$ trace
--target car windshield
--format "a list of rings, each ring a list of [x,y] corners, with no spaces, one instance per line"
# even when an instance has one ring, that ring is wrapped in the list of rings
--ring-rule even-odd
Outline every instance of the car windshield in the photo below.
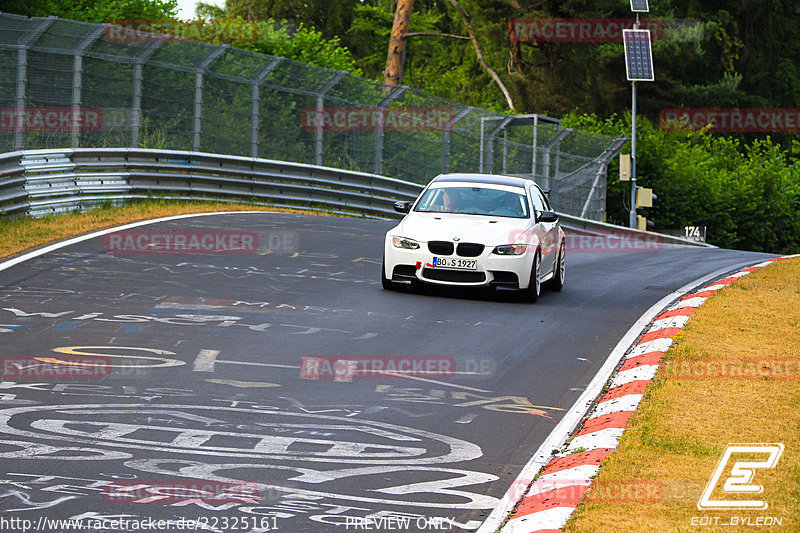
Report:
[[[459,187],[447,187],[429,188],[416,204],[415,211],[420,212],[434,212],[479,215],[516,218],[529,218],[528,203],[524,194],[493,188],[473,186],[474,187],[457,186]]]

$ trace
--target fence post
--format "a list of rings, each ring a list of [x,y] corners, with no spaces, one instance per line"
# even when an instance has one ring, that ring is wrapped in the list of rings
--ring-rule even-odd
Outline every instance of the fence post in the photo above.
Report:
[[[321,166],[323,162],[323,133],[324,99],[324,95],[340,81],[349,72],[343,71],[337,71],[322,87],[316,94],[316,103],[317,123],[315,131],[315,164]]]
[[[84,51],[94,43],[104,31],[104,26],[100,25],[93,30],[87,37],[82,40],[74,51],[73,68],[72,99],[71,105],[72,109],[70,120],[71,142],[71,147],[76,149],[79,145],[80,127],[78,117],[80,113],[82,86],[82,75],[83,55]]]
[[[486,171],[481,164],[481,172],[493,173],[494,140],[497,134],[507,126],[515,117],[514,114],[502,117],[485,117],[488,119],[500,120],[499,124],[492,129],[487,136],[487,142],[488,148],[486,156]]]
[[[598,162],[598,167],[590,190],[580,214],[580,217],[587,218],[589,214],[588,212],[591,200],[595,192],[598,188],[600,178],[606,173],[608,164],[611,158],[620,150],[622,146],[628,139],[624,135],[615,139],[596,159]],[[599,216],[595,219],[601,220],[605,210],[605,194],[598,193],[598,202],[604,207],[600,211]]]
[[[277,68],[284,58],[280,57],[274,57],[266,67],[262,70],[253,78],[252,83],[251,99],[252,103],[251,112],[251,157],[255,158],[259,157],[258,138],[259,133],[260,99],[260,84],[265,80],[267,76]]]
[[[538,142],[538,114],[533,114],[533,126],[532,153],[532,165],[531,174],[534,179],[536,178],[536,174]]]
[[[562,129],[547,143],[542,147],[545,153],[544,168],[544,173],[545,183],[544,188],[550,190],[550,157],[552,148],[558,144],[573,131],[570,127]]]
[[[471,107],[465,107],[460,110],[452,119],[445,124],[443,132],[442,145],[442,166],[441,173],[445,173],[449,172],[450,160],[450,133],[454,125],[469,114],[474,109]]]
[[[146,59],[156,51],[161,43],[154,42],[148,45],[134,56],[134,72],[132,93],[131,114],[131,147],[138,147],[139,141],[139,131],[141,124],[141,104],[143,71],[143,66]]]
[[[27,74],[27,47],[36,41],[36,39],[51,26],[56,19],[54,16],[49,18],[40,20],[38,24],[19,41],[17,57],[17,71],[15,104],[16,108],[14,113],[22,113],[22,123],[19,127],[15,127],[14,146],[15,151],[23,149],[24,139],[24,120],[26,104]],[[16,114],[14,120],[21,120]]]
[[[378,114],[379,119],[376,125],[375,135],[376,135],[375,143],[374,166],[373,173],[381,176],[383,169],[383,150],[384,122],[385,118],[383,112],[384,108],[397,99],[407,90],[407,86],[395,86],[388,95],[379,102],[376,107],[380,110]]]
[[[198,63],[195,68],[195,92],[194,97],[193,126],[193,151],[199,151],[201,147],[202,115],[203,85],[204,70],[230,46],[228,45],[217,45],[212,52]]]

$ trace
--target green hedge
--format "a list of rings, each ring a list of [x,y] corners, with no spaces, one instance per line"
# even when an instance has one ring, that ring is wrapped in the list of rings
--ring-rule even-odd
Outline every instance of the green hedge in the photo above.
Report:
[[[786,254],[800,253],[800,143],[794,140],[788,148],[774,143],[769,137],[744,140],[737,136],[722,136],[705,132],[665,132],[650,120],[637,118],[637,177],[641,186],[652,188],[657,197],[652,208],[640,208],[640,213],[655,223],[655,229],[676,229],[686,225],[707,226],[707,241],[721,247]],[[607,217],[609,222],[627,225],[630,194],[630,183],[618,181],[618,159],[609,166]],[[563,125],[606,134],[631,136],[630,116],[602,120],[592,115],[569,115],[563,119]],[[630,142],[621,151],[630,154]]]

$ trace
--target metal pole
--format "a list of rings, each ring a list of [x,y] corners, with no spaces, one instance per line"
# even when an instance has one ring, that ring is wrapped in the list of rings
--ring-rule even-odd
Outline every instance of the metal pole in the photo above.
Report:
[[[21,112],[24,118],[25,112],[26,90],[27,74],[27,50],[23,44],[18,50],[17,78],[16,93],[16,106],[14,120],[16,122]],[[23,117],[22,124],[15,124],[14,145],[14,150],[19,150],[23,149],[24,119]]]
[[[507,131],[505,128],[503,131],[503,154],[502,173],[505,174],[507,173],[508,145],[508,138]]]
[[[74,56],[73,69],[72,96],[71,106],[72,110],[70,121],[71,148],[77,148],[79,144],[79,127],[76,118],[79,116],[82,84],[82,56],[78,53]]]
[[[450,139],[451,131],[455,124],[469,114],[474,109],[471,107],[467,107],[460,110],[451,120],[447,122],[444,128],[442,142],[442,164],[441,173],[444,174],[449,172],[450,153]]]
[[[638,225],[637,219],[636,200],[637,183],[636,176],[636,110],[637,106],[636,95],[636,82],[632,80],[632,125],[631,148],[631,207],[630,212],[629,227],[634,230]],[[639,15],[637,11],[635,22],[633,28],[635,30],[639,28]]]
[[[22,119],[21,127],[15,127],[14,144],[14,150],[20,150],[24,148],[24,117],[26,113],[27,65],[27,47],[35,42],[41,34],[45,32],[55,21],[56,17],[50,17],[42,20],[19,41],[18,55],[17,60],[17,73],[15,103],[16,107],[14,121]]]
[[[375,141],[374,164],[373,170],[374,174],[381,175],[383,171],[383,151],[384,129],[384,121],[385,119],[384,110],[387,106],[398,98],[407,90],[407,86],[397,86],[375,106],[380,110],[378,115],[379,119],[376,124]]]
[[[201,147],[202,117],[203,89],[204,70],[230,46],[228,45],[217,45],[211,53],[197,64],[196,70],[193,118],[193,151],[199,151]]]
[[[484,172],[484,149],[485,151],[484,142],[485,142],[484,137],[484,122],[486,117],[481,117],[480,132],[480,143],[479,166],[479,172],[482,173]]]
[[[533,119],[534,121],[533,135],[532,146],[532,176],[535,181],[536,175],[537,156],[538,138],[538,115],[534,115]]]
[[[317,126],[315,132],[315,164],[321,166],[323,162],[323,139],[324,95],[342,79],[348,73],[345,71],[338,71],[320,90],[317,94],[316,106],[317,118]]]
[[[637,228],[636,194],[637,189],[636,170],[636,109],[637,105],[636,100],[636,84],[635,80],[632,84],[632,125],[631,148],[631,204],[629,224],[630,228]]]
[[[260,101],[260,85],[273,70],[285,59],[281,57],[276,57],[261,71],[260,71],[252,81],[251,98],[251,157],[255,158],[259,157],[258,141],[259,131]]]
[[[143,70],[144,63],[147,58],[158,49],[161,43],[156,42],[149,45],[135,56],[134,72],[132,93],[131,112],[131,147],[138,147],[139,141],[139,132],[141,125],[141,102],[142,92]]]
[[[82,75],[83,55],[84,51],[94,43],[104,31],[104,26],[99,26],[84,39],[80,43],[76,49],[74,54],[73,71],[72,96],[72,111],[70,119],[71,145],[72,148],[77,148],[79,144],[80,130],[80,125],[79,121],[82,90]]]
[[[488,148],[486,156],[486,163],[485,165],[487,170],[482,170],[482,172],[493,173],[494,159],[494,142],[496,137],[500,130],[504,130],[505,128],[516,116],[497,117],[486,117],[487,120],[498,120],[499,122],[497,126],[496,126],[488,133],[486,141]]]

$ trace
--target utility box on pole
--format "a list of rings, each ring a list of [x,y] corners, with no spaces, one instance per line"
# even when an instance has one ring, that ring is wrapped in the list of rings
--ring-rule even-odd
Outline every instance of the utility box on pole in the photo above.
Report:
[[[652,189],[648,188],[638,187],[636,197],[636,207],[652,207],[653,193]]]
[[[620,181],[630,181],[631,175],[631,158],[630,154],[620,154],[619,167],[620,177]]]

